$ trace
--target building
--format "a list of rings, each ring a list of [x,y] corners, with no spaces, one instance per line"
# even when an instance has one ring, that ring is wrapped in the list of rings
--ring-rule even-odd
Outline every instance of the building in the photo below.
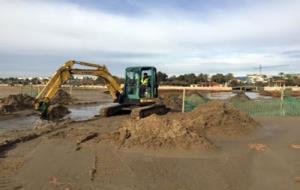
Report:
[[[247,77],[247,83],[252,84],[254,84],[258,82],[264,83],[268,83],[268,77],[266,75],[260,74],[248,74]]]

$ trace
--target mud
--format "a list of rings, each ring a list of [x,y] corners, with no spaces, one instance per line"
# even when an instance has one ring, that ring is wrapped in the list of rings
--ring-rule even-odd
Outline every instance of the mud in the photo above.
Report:
[[[191,112],[186,114],[186,120],[189,120],[193,122],[193,127],[197,129],[198,128],[204,128],[209,135],[223,135],[228,136],[237,135],[241,135],[249,133],[256,129],[260,124],[251,117],[249,115],[238,110],[231,104],[219,100],[215,100],[197,108]]]
[[[0,114],[10,113],[22,110],[29,109],[33,109],[34,107],[34,98],[30,96],[22,94],[17,94],[19,95],[9,95],[8,97],[2,98],[0,108]]]
[[[53,105],[50,105],[48,109],[47,115],[48,115],[47,119],[52,120],[57,120],[62,118],[70,113],[71,113],[68,108],[63,105],[57,104]]]
[[[69,126],[67,125],[73,121],[70,120],[66,120],[58,123],[54,122],[49,122],[41,123],[38,125],[36,125],[34,129],[27,130],[21,131],[13,131],[5,133],[0,135],[0,152],[9,147],[21,142],[25,142],[36,138],[42,135]]]
[[[17,185],[21,189],[129,189],[139,190],[170,189],[188,189],[192,190],[205,189],[214,189],[223,190],[242,189],[257,190],[272,189],[276,190],[285,189],[299,189],[298,175],[300,177],[299,162],[299,150],[290,147],[289,143],[299,144],[299,130],[297,126],[299,118],[294,120],[281,118],[264,120],[259,120],[264,126],[251,136],[247,136],[240,139],[218,141],[217,144],[223,147],[219,149],[190,154],[179,151],[171,154],[167,152],[159,154],[146,154],[147,149],[140,153],[115,148],[103,142],[97,142],[95,138],[81,143],[81,150],[75,151],[76,143],[94,135],[90,131],[96,132],[100,135],[113,130],[128,118],[119,116],[112,118],[103,118],[92,121],[69,123],[67,127],[58,129],[45,135],[41,138],[36,138],[22,143],[5,153],[0,160],[0,185],[6,189],[16,189]],[[261,145],[268,147],[258,152],[256,147],[262,147]]]
[[[230,98],[229,101],[250,101],[251,99],[251,98],[247,96],[244,92],[240,92],[236,93],[236,95]]]

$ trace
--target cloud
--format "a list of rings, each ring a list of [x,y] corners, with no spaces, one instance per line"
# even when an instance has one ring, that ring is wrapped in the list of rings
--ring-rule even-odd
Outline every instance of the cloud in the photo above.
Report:
[[[154,65],[171,73],[192,72],[196,70],[207,72],[227,72],[233,69],[240,72],[248,68],[261,64],[271,65],[291,61],[289,57],[280,53],[286,51],[294,51],[300,49],[300,2],[295,0],[262,1],[252,1],[227,10],[219,6],[214,9],[211,5],[205,6],[207,10],[200,9],[206,14],[194,10],[190,12],[191,4],[187,9],[176,6],[167,7],[165,2],[161,9],[157,3],[151,6],[142,4],[138,1],[133,1],[132,7],[139,7],[144,13],[135,16],[106,11],[102,9],[94,9],[77,4],[66,1],[58,1],[14,0],[8,1],[0,0],[0,53],[5,55],[9,61],[9,56],[14,57],[12,61],[19,64],[23,61],[15,58],[17,56],[39,56],[41,62],[50,63],[49,57],[72,58],[80,58],[93,61],[104,61],[115,66],[119,63],[128,64],[147,64]],[[294,57],[292,64],[298,65]],[[232,6],[234,1],[228,1]]]

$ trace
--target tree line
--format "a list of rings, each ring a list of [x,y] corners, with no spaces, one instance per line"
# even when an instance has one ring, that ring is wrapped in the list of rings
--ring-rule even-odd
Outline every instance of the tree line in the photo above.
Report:
[[[218,73],[214,75],[210,76],[204,73],[196,74],[192,73],[175,76],[176,75],[168,76],[165,72],[157,71],[157,78],[160,85],[172,85],[185,86],[189,86],[193,84],[203,84],[212,82],[225,85],[225,82],[229,86],[236,86],[240,85],[247,84],[247,81],[240,81],[231,73],[226,74]],[[288,74],[280,73],[276,76],[273,76],[267,80],[269,82],[258,82],[250,85],[263,86],[272,85],[279,81],[284,81],[285,86],[300,86],[300,76]],[[40,84],[45,84],[50,80],[46,78],[41,79],[36,77],[34,78],[27,78],[23,79],[14,77],[9,77],[7,78],[0,78],[0,84],[5,84],[14,85],[18,84],[23,85],[27,85],[31,84],[35,85]],[[67,82],[67,84],[71,84],[76,86],[85,85],[105,85],[105,82],[103,78],[99,77],[95,79],[91,77],[86,76],[80,79],[72,77]],[[120,83],[124,83],[125,79],[121,77],[113,76]]]
[[[234,75],[231,73],[225,74],[225,75],[220,73],[213,75],[210,78],[208,74],[201,73],[197,75],[193,73],[185,74],[177,76],[174,75],[169,77],[167,74],[160,71],[157,74],[158,82],[163,85],[172,85],[189,86],[192,84],[198,84],[203,83],[214,82],[219,84],[232,83],[235,79]]]

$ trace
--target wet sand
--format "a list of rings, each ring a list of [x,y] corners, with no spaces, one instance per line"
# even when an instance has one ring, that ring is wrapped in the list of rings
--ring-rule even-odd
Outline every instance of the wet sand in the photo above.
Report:
[[[9,189],[16,187],[23,189],[62,189],[66,188],[75,189],[219,189],[229,190],[236,189],[276,189],[300,189],[300,184],[294,180],[300,173],[300,150],[291,148],[289,144],[300,144],[298,123],[300,122],[300,118],[256,118],[263,126],[254,133],[247,136],[220,138],[213,139],[218,148],[210,151],[176,152],[163,151],[157,152],[142,150],[129,150],[119,149],[111,144],[93,139],[81,144],[79,150],[76,144],[78,140],[90,132],[96,132],[100,134],[116,129],[128,116],[118,116],[109,118],[100,118],[92,121],[71,123],[65,128],[53,131],[40,137],[14,146],[8,151],[2,152],[0,160],[0,186]],[[265,152],[259,152],[249,149],[248,145],[252,143],[259,143],[267,145]]]

